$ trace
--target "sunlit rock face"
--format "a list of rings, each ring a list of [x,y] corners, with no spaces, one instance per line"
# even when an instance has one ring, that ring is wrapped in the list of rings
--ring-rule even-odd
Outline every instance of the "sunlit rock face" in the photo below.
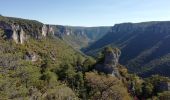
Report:
[[[46,37],[48,32],[48,29],[46,25],[44,24],[42,28],[42,36]]]
[[[23,28],[18,25],[14,24],[11,25],[13,33],[12,35],[12,39],[17,43],[19,43],[23,44],[26,40],[26,35],[23,29]]]
[[[25,44],[23,43],[27,40],[28,36],[28,34],[27,36],[24,30],[20,25],[16,24],[12,24],[11,26],[12,30],[12,38],[16,43]],[[42,35],[43,37],[47,37],[49,35],[54,35],[54,30],[52,26],[48,25],[43,25],[42,30]],[[38,37],[34,36],[32,37],[36,38]]]
[[[100,71],[98,72],[103,72],[107,74],[111,74],[113,76],[120,77],[119,70],[118,72],[118,68],[117,65],[118,67],[119,58],[121,54],[121,51],[119,49],[115,48],[116,49],[106,48],[104,51],[104,63],[102,64],[100,64],[96,66],[96,70]]]
[[[64,33],[65,35],[69,35],[73,32],[72,31],[66,28]]]
[[[45,37],[49,35],[54,35],[54,28],[51,26],[50,25],[46,25],[44,24],[42,28],[42,36]]]
[[[26,35],[23,29],[21,27],[20,38],[20,43],[23,44],[26,40]]]
[[[104,64],[109,64],[110,65],[117,66],[119,60],[120,54],[121,56],[121,51],[118,49],[117,48],[108,50],[106,48],[105,53],[105,59]]]
[[[18,43],[19,43],[19,37],[20,39],[19,32],[20,34],[20,29],[19,25],[12,24],[12,29],[13,33],[12,37],[15,42]]]
[[[49,33],[53,35],[54,35],[54,28],[51,26],[49,26]]]

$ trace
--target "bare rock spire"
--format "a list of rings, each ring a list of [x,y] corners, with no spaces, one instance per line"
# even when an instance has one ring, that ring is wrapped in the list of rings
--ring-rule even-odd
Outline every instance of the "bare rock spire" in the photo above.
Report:
[[[26,35],[23,29],[24,28],[21,28],[20,35],[20,43],[23,44],[26,40]]]
[[[113,49],[109,47],[107,47],[106,49],[105,47],[104,54],[104,62],[101,64],[96,65],[95,69],[96,67],[96,70],[100,71],[98,72],[103,72],[107,74],[112,74],[110,75],[115,76],[119,78],[120,78],[120,74],[117,65],[118,67],[119,58],[121,54],[121,51],[119,49],[115,48]]]
[[[48,30],[47,26],[44,24],[42,28],[42,36],[45,37],[47,36]]]
[[[49,25],[49,29],[48,33],[54,36],[54,32],[55,34],[53,26]]]
[[[12,24],[12,29],[13,33],[12,37],[15,42],[18,43],[19,43],[20,39],[19,32],[20,34],[20,29],[19,25]]]
[[[45,37],[49,35],[54,35],[54,30],[53,26],[49,25],[45,25],[45,23],[42,28],[42,36]]]
[[[26,35],[23,29],[23,28],[18,25],[14,24],[11,25],[13,33],[12,35],[12,39],[17,43],[19,43],[23,44],[24,43],[26,39]]]

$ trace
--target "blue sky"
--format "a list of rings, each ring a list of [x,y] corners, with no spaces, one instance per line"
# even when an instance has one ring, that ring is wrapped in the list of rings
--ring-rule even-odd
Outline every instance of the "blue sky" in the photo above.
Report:
[[[155,21],[165,21],[170,20],[170,0],[1,0],[0,5],[0,14],[7,16],[17,17],[37,20],[47,24],[57,24],[64,25],[83,26],[112,26],[116,23],[131,22]]]

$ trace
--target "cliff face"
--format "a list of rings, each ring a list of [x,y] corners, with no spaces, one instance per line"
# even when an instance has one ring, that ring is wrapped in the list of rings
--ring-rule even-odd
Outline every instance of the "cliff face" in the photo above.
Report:
[[[59,37],[69,44],[73,47],[77,49],[82,49],[82,48],[87,46],[93,42],[97,40],[106,34],[111,27],[74,27],[70,26],[54,25],[46,25],[40,22],[39,22],[32,20],[28,20],[17,18],[6,17],[0,16],[0,28],[6,31],[6,35],[8,38],[8,39],[12,38],[16,43],[21,43],[22,41],[22,45],[28,38],[42,39],[40,38],[45,37],[49,35],[54,35],[57,37]],[[18,26],[18,30],[17,28]],[[16,25],[13,25],[14,24]]]
[[[43,25],[42,30],[42,36],[46,37],[47,36],[47,32],[48,30],[46,26],[47,25]]]
[[[26,40],[26,38],[27,38],[25,33],[23,29],[23,28],[18,25],[13,24],[11,25],[13,33],[12,35],[12,39],[17,43],[19,43],[23,44]]]
[[[81,27],[77,26],[77,27],[70,26],[54,25],[50,25],[53,26],[54,30],[55,36],[62,38],[63,40],[69,44],[74,48],[79,50],[87,46],[95,41],[99,39],[107,33],[111,28],[112,27]]]
[[[42,36],[45,37],[49,35],[54,35],[54,30],[52,26],[48,25],[45,25],[45,23],[42,27]]]
[[[108,45],[111,45],[112,47],[116,47],[115,46],[120,48],[122,52],[120,59],[120,63],[126,65],[131,72],[134,72],[145,77],[154,74],[159,74],[163,75],[170,76],[169,72],[168,74],[169,69],[170,57],[169,55],[170,51],[170,46],[168,46],[168,42],[170,41],[170,22],[168,21],[164,21],[162,22],[153,22],[133,23],[127,23],[117,24],[113,26],[111,31],[102,38],[87,48],[85,52],[87,54],[93,54],[93,55],[102,48]]]
[[[43,24],[39,22],[32,20],[28,20],[16,18],[6,17],[0,16],[0,29],[4,30],[5,32],[4,36],[5,34],[6,39],[13,39],[15,43],[25,44],[23,43],[26,42],[29,38],[40,39],[43,37],[45,37],[49,35],[54,35],[54,30],[52,26]]]
[[[42,31],[41,31],[43,24],[37,21],[31,20],[22,19],[18,18],[6,17],[0,16],[0,28],[5,31],[6,40],[7,39],[13,39],[16,43],[20,43],[23,44],[27,39],[31,37],[31,38],[40,39],[42,36]]]
[[[20,41],[22,45],[27,39],[26,35],[23,29],[21,28],[20,37]]]

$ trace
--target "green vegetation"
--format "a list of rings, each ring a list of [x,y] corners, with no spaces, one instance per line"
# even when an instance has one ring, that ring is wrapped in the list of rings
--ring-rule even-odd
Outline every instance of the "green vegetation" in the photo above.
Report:
[[[165,98],[169,98],[168,96],[170,95],[169,92],[165,92],[168,91],[168,85],[167,85],[170,81],[170,79],[167,77],[160,76],[158,75],[154,75],[150,77],[146,78],[143,79],[138,76],[134,74],[129,74],[126,68],[121,65],[119,65],[119,70],[122,77],[122,80],[124,84],[128,89],[128,91],[131,95],[132,98],[135,98],[147,100],[169,100],[167,99],[162,99]]]
[[[120,59],[120,63],[126,65],[129,71],[137,74],[143,77],[148,77],[154,74],[157,74],[170,77],[170,70],[169,66],[170,60],[170,45],[169,47],[170,40],[170,36],[169,38],[170,33],[169,28],[170,22],[168,21],[161,21],[159,22],[154,22],[134,23],[128,23],[116,24],[116,25],[112,27],[112,30],[100,39],[83,50],[87,55],[96,56],[98,52],[102,51],[103,48],[108,46],[116,47],[120,48],[122,53]]]
[[[42,24],[36,21],[27,20],[15,18],[11,18],[5,17],[0,16],[0,27],[1,25],[0,32],[0,99],[4,100],[8,99],[17,100],[66,100],[76,100],[83,99],[94,100],[98,99],[103,100],[130,100],[135,98],[144,99],[149,99],[153,98],[158,99],[168,100],[169,96],[169,92],[165,91],[165,89],[160,87],[165,85],[164,83],[170,82],[170,78],[156,75],[145,79],[143,79],[138,76],[134,74],[129,74],[127,69],[123,66],[119,64],[117,67],[121,75],[121,78],[114,77],[111,75],[100,72],[99,74],[95,69],[95,66],[100,63],[104,62],[104,54],[102,51],[96,58],[96,60],[91,57],[83,55],[75,50],[64,41],[57,37],[50,36],[42,38],[40,29]],[[11,39],[6,37],[10,34],[10,24],[14,22],[19,24],[23,27],[25,27],[25,32],[30,36],[27,41],[23,44],[17,44]],[[114,49],[108,46],[107,50],[108,52],[113,50],[117,51],[119,49]]]
[[[40,99],[41,100],[40,98],[53,98],[57,99],[64,98],[71,96],[71,97],[76,98],[75,92],[66,85],[62,84],[58,79],[59,78],[58,73],[56,75],[56,69],[60,68],[61,64],[65,63],[66,62],[70,63],[74,63],[77,56],[83,57],[69,46],[59,39],[55,38],[57,39],[48,38],[40,40],[35,40],[31,39],[28,41],[23,45],[13,43],[13,41],[5,41],[5,40],[1,38],[0,41],[1,45],[0,49],[0,70],[1,68],[0,75],[0,87],[0,91],[1,99],[17,99],[21,98],[23,99],[35,97]],[[25,56],[27,52],[33,52],[38,55],[38,60],[34,62],[25,59]],[[34,91],[31,94],[30,91]],[[59,92],[63,90],[63,93]],[[44,97],[41,95],[45,95]]]
[[[107,75],[109,76],[105,75],[100,75],[97,73],[93,72],[89,72],[85,74],[85,78],[88,91],[89,99],[96,100],[100,99],[103,100],[107,99],[108,100],[130,100],[130,97],[128,93],[126,88],[125,88],[121,82],[121,81],[114,77]]]
[[[86,47],[90,44],[96,41],[106,34],[110,29],[110,27],[79,27],[65,26],[56,25],[54,26],[55,32],[55,34],[60,36],[60,38],[61,36],[63,40],[69,44],[74,48],[78,50],[82,49],[82,48]]]
[[[72,90],[68,84],[63,84],[63,82],[59,80],[60,78],[56,72],[56,70],[66,62],[70,64],[75,64],[78,57],[86,58],[73,49],[63,41],[61,39],[52,37],[41,38],[41,28],[42,24],[39,22],[30,20],[26,20],[17,18],[10,18],[1,16],[0,19],[1,20],[0,25],[1,26],[0,33],[0,99],[12,99],[16,100],[21,99],[28,100],[26,99],[41,100],[47,100],[52,99],[57,100],[62,99],[77,99],[77,92]],[[17,44],[12,41],[9,36],[8,38],[5,37],[12,33],[9,31],[11,27],[10,26],[13,22],[21,25],[26,33],[30,36],[28,40],[23,44]],[[32,61],[34,56],[36,57],[36,61]],[[77,74],[77,77],[80,77],[82,75]]]

